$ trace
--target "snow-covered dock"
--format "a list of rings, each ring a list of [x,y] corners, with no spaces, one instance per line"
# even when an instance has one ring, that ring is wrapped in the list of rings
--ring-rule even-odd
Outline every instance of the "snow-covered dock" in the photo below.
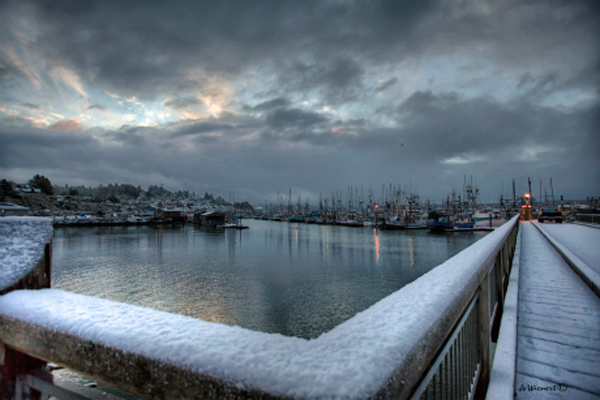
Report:
[[[13,282],[35,265],[48,266],[49,220],[5,220],[0,232],[9,251],[0,252],[0,273],[10,277],[11,292],[0,297],[0,338],[3,350],[19,354],[57,363],[139,394],[184,398],[197,396],[239,398],[413,398],[463,397],[475,393],[481,398],[491,359],[495,356],[487,399],[565,398],[600,399],[600,296],[593,291],[600,286],[598,270],[600,230],[572,224],[521,223],[516,247],[516,218],[409,285],[318,338],[310,341],[227,326],[57,290],[20,290]],[[492,344],[503,306],[503,316],[495,353]],[[510,270],[509,291],[503,294]],[[33,389],[37,378],[27,375]],[[32,289],[45,287],[36,283]]]
[[[599,257],[600,230],[578,225],[566,224],[553,225],[533,223],[522,223],[521,227],[519,259],[514,262],[510,285],[518,284],[518,291],[509,289],[488,395],[488,399],[502,399],[513,398],[600,399],[600,299],[590,286],[596,285]]]
[[[22,357],[27,353],[36,359],[55,363],[144,396],[172,398],[282,398],[315,399],[409,398],[416,390],[429,398],[452,392],[466,395],[478,389],[477,382],[487,382],[490,364],[490,333],[496,320],[492,314],[502,302],[504,277],[509,270],[517,229],[516,217],[501,227],[415,281],[316,339],[308,340],[251,331],[115,302],[51,289],[39,290],[17,290],[0,297],[0,341]],[[26,373],[31,388],[40,383],[33,373]]]

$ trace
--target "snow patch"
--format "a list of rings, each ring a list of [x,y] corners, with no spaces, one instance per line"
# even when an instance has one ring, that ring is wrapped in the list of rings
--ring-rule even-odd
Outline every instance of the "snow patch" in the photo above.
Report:
[[[600,229],[590,227],[583,225],[566,223],[562,224],[544,224],[536,223],[535,226],[542,230],[551,241],[560,248],[562,252],[568,251],[570,255],[574,255],[579,261],[584,263],[590,270],[594,271],[596,276],[600,276],[600,263],[597,262],[600,260]]]
[[[50,219],[35,217],[4,217],[0,219],[0,290],[4,289],[16,283],[30,272],[37,264],[44,254],[45,244],[51,241],[53,231]]]
[[[521,230],[517,237],[517,241],[503,311],[500,328],[488,390],[486,394],[486,398],[498,400],[503,399],[510,400],[514,399],[515,387],[514,388],[516,369],[517,334],[518,293],[519,287],[521,237]]]

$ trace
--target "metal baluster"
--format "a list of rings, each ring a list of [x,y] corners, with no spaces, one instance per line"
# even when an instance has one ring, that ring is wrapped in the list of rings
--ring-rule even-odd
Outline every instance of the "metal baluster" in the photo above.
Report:
[[[447,398],[449,399],[453,399],[453,386],[454,382],[453,377],[453,369],[452,350],[453,344],[448,350],[448,352],[446,356],[447,360],[447,365],[448,383]]]
[[[461,364],[462,366],[461,360],[462,356],[461,351],[461,337],[459,337],[456,344],[455,351],[455,363],[456,367],[455,369],[456,373],[455,388],[455,398],[458,399],[460,398],[461,376]],[[462,333],[462,328],[461,331]]]
[[[447,393],[448,395],[448,381],[447,372],[448,374],[447,365],[447,359],[445,356],[444,359],[440,365],[440,369],[439,367],[438,372],[440,375],[440,386],[441,394],[440,399],[446,399],[448,398]]]
[[[431,399],[435,399],[434,394],[435,394],[431,384],[431,381],[427,388],[426,392],[427,394],[426,396],[427,400]]]
[[[470,324],[470,347],[471,345],[470,354],[469,373],[468,392],[470,392],[473,379],[476,358],[477,348],[478,347],[476,341],[477,335],[477,331],[473,329],[478,323],[478,319],[473,318]],[[478,308],[482,305],[478,300]],[[478,314],[479,312],[477,309],[476,313]]]
[[[455,399],[460,399],[461,372],[461,358],[460,333],[456,341],[454,354],[455,360]],[[462,333],[462,327],[461,330]]]
[[[455,371],[454,350],[454,342],[449,350],[448,354],[449,364],[449,386],[450,384],[449,393],[449,397],[450,399],[454,399],[455,380]]]
[[[462,374],[461,397],[465,399],[467,391],[468,361],[469,354],[468,339],[468,322],[472,316],[470,315],[465,325],[462,342],[462,356],[463,354],[462,363],[463,367],[462,370]]]
[[[452,365],[454,362],[454,357],[452,356],[452,352],[454,347],[454,343],[447,352],[449,353],[445,356],[449,359],[446,363],[446,383],[448,386],[448,390],[446,391],[447,397],[446,395],[447,400],[452,398],[452,389],[454,382],[452,378]]]
[[[459,345],[459,373],[458,394],[458,398],[462,398],[463,394],[463,390],[465,377],[465,362],[464,364],[465,356],[464,334],[466,327],[467,326],[463,327],[463,332],[461,332],[461,337]]]

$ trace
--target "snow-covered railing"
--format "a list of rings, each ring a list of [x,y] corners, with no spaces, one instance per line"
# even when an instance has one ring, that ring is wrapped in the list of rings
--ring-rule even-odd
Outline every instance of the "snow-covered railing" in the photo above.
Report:
[[[51,246],[52,230],[51,221],[45,218],[25,217],[1,217],[0,222],[0,295],[18,289],[37,289],[50,287],[51,259]]]
[[[456,315],[456,311],[463,310],[459,320],[450,330],[451,336],[444,340],[445,345],[436,357],[428,372],[411,395],[411,399],[459,399],[484,398],[489,380],[494,348],[491,343],[497,342],[504,301],[508,284],[518,231],[518,221],[515,217],[504,225],[503,240],[494,245],[489,243],[488,256],[480,262],[479,267],[472,270],[473,275],[465,277],[465,284],[450,302],[455,302],[455,307],[450,306],[446,311],[448,315]],[[468,306],[464,307],[465,301],[470,298]]]
[[[598,224],[600,224],[600,213],[596,212],[576,212],[575,215],[575,220],[579,222]]]
[[[32,291],[18,290],[0,297],[0,340],[12,348],[41,360],[50,361],[140,395],[152,398],[242,398],[339,399],[437,397],[448,389],[457,397],[461,393],[474,394],[476,382],[485,387],[489,374],[492,342],[499,317],[518,226],[517,217],[423,276],[316,339],[309,340],[242,329],[126,304],[50,289]]]
[[[41,289],[50,287],[51,279],[52,226],[50,219],[27,217],[1,217],[0,222],[0,296],[13,291],[23,289]],[[29,370],[41,368],[46,363],[18,352],[6,346],[4,341],[0,340],[0,370],[1,374],[0,385],[0,398],[4,399],[13,398],[16,378],[20,374]]]

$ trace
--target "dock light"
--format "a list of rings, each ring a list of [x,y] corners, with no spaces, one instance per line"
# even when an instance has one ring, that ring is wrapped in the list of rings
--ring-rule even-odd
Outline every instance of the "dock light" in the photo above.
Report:
[[[532,210],[530,205],[529,204],[529,199],[531,198],[531,194],[527,192],[524,196],[526,200],[526,205],[522,206],[521,209],[521,220],[526,221],[530,221],[531,219]]]

